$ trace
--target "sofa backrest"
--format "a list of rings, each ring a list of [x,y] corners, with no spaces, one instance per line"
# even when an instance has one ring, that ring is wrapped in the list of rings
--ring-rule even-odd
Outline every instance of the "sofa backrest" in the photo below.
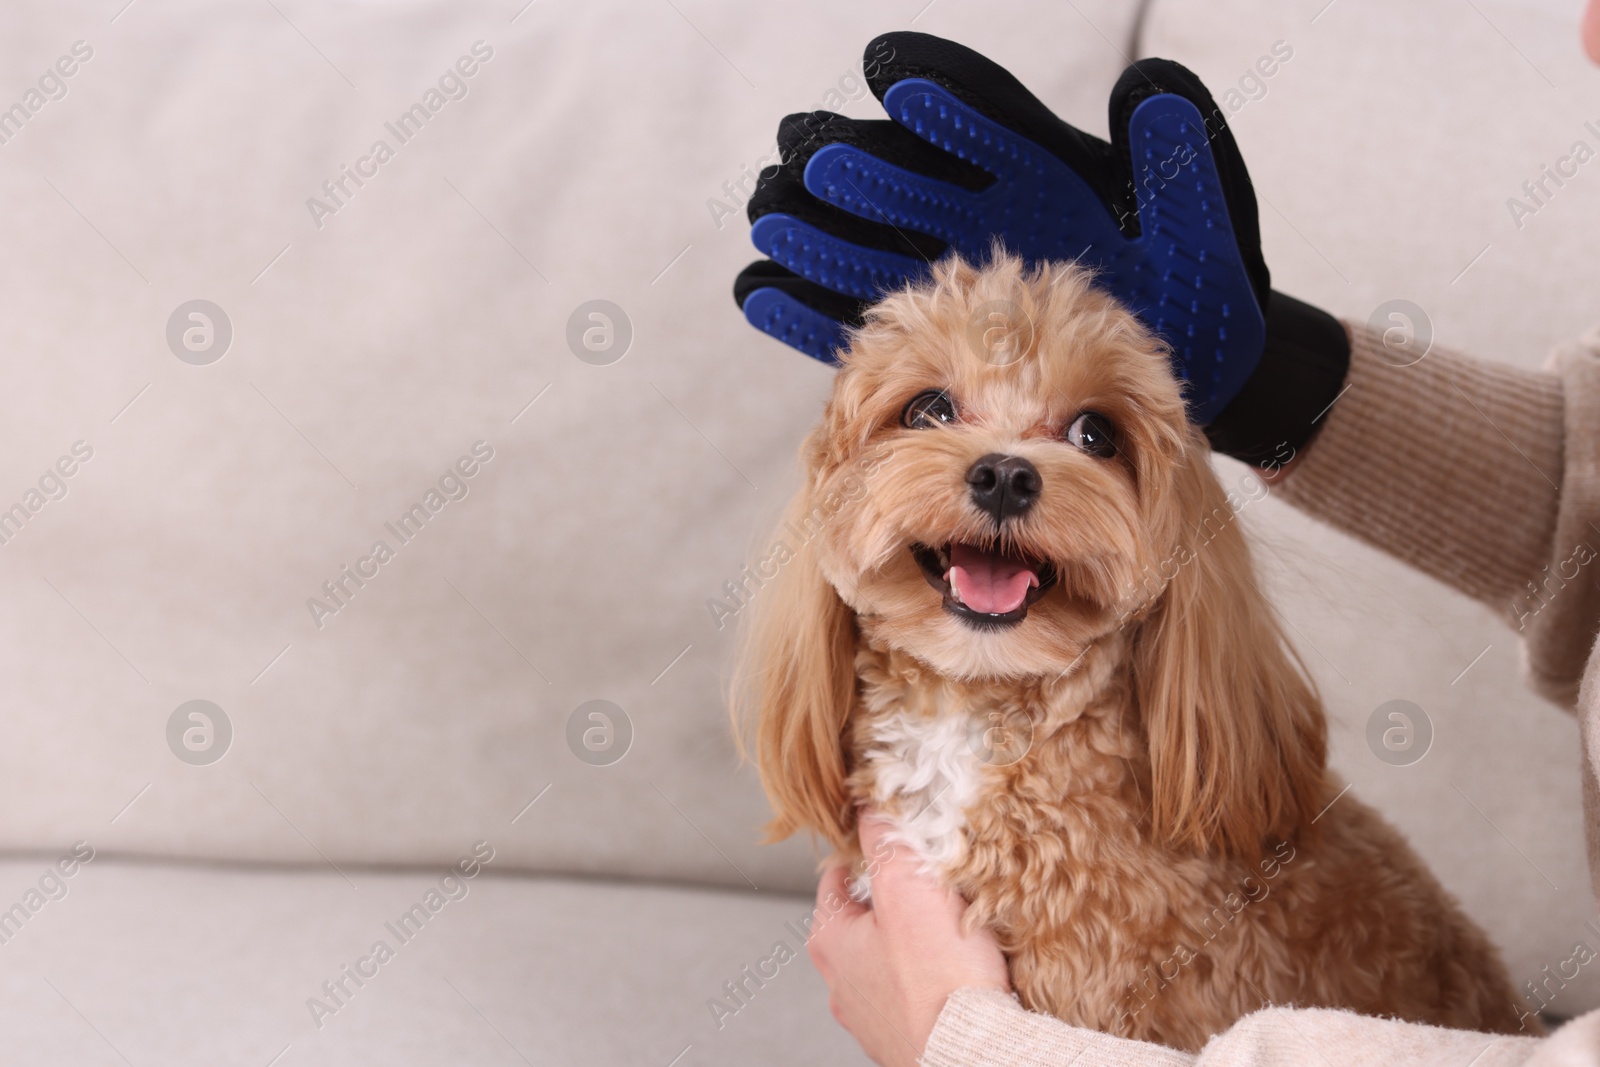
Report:
[[[505,867],[793,889],[811,886],[815,860],[808,844],[758,845],[767,804],[731,744],[723,691],[736,627],[707,610],[765,536],[793,483],[797,444],[819,414],[832,372],[750,330],[730,298],[732,277],[754,255],[742,206],[783,113],[827,106],[872,113],[859,65],[866,41],[897,24],[856,3],[772,9],[730,4],[359,2],[241,6],[182,1],[113,11],[79,2],[14,15],[0,41],[0,99],[21,101],[26,117],[0,127],[0,260],[6,388],[0,391],[0,501],[24,512],[1,531],[0,698],[9,729],[0,753],[0,847],[53,849],[82,837],[105,851],[309,863],[443,862],[487,838]],[[1034,4],[1038,33],[1014,34],[979,8],[926,15],[939,31],[1002,55],[1049,94],[1093,116],[1122,61],[1076,13]],[[1131,39],[1132,12],[1083,5],[1113,39]]]

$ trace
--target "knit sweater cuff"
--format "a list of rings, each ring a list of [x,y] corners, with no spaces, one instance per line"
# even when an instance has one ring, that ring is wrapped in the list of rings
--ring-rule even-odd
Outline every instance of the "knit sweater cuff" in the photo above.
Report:
[[[1013,996],[994,989],[964,988],[952,994],[938,1018],[920,1062],[925,1067],[1060,1067],[1069,1063],[1076,1067],[1191,1067],[1195,1057],[1169,1048],[1128,1040],[1072,1026],[1052,1017],[1027,1011]]]
[[[1338,1010],[1273,1007],[1261,1010],[1238,1021],[1228,1030],[1213,1037],[1199,1057],[1198,1067],[1260,1067],[1284,1064],[1334,1064],[1345,1067],[1524,1067],[1543,1045],[1535,1038],[1449,1029]]]
[[[1600,331],[1600,327],[1555,349],[1546,367],[1559,375],[1563,393],[1565,450],[1560,507],[1552,541],[1534,587],[1521,597],[1519,626],[1525,635],[1523,662],[1527,680],[1543,696],[1567,707],[1574,704],[1585,665],[1589,660],[1600,618],[1600,486]]]
[[[1530,581],[1542,576],[1554,535],[1563,464],[1563,392],[1558,376],[1485,362],[1436,346],[1414,363],[1409,354],[1386,350],[1381,335],[1365,326],[1347,324],[1353,344],[1346,389],[1330,407],[1316,438],[1279,487],[1285,500],[1494,608],[1515,627],[1524,620]]]
[[[1381,1067],[1401,1063],[1430,1067],[1510,1067],[1535,1061],[1555,1067],[1600,1064],[1592,1045],[1600,1030],[1600,1011],[1580,1018],[1545,1044],[1535,1039],[1452,1030],[1335,1010],[1268,1008],[1241,1019],[1228,1030],[1215,1036],[1198,1057],[1163,1046],[1133,1041],[1069,1025],[1057,1019],[1025,1010],[1014,996],[994,989],[964,988],[951,995],[938,1019],[920,1061],[923,1067],[1143,1067],[1239,1067],[1324,1061],[1354,1067]],[[1589,1052],[1569,1059],[1577,1050]]]

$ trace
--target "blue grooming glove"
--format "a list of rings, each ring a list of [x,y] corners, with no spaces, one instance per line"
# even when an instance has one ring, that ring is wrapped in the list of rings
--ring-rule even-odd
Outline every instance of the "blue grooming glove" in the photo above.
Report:
[[[865,73],[891,121],[860,121],[825,112],[788,116],[779,127],[782,163],[764,172],[749,206],[753,242],[771,259],[750,265],[736,280],[735,297],[751,324],[814,357],[831,363],[865,308],[884,293],[926,276],[930,262],[951,251],[981,263],[996,239],[1029,262],[1076,260],[1097,270],[1099,282],[1169,343],[1195,422],[1206,427],[1215,447],[1247,459],[1289,455],[1311,435],[1314,420],[1340,391],[1348,362],[1348,341],[1340,324],[1314,308],[1272,291],[1261,251],[1255,200],[1247,171],[1221,111],[1193,73],[1167,60],[1144,60],[1127,69],[1113,90],[1110,105],[1112,145],[1058,120],[1009,73],[964,46],[923,34],[893,32],[868,45]]]

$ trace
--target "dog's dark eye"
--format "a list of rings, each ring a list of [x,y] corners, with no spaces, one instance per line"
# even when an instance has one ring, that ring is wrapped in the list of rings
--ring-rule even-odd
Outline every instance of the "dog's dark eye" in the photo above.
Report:
[[[1067,442],[1092,455],[1103,458],[1109,458],[1117,453],[1114,428],[1108,418],[1096,412],[1083,412],[1071,423],[1066,434]]]
[[[957,421],[956,409],[953,402],[946,393],[936,390],[929,390],[916,395],[906,406],[902,415],[902,422],[905,427],[917,429],[930,428],[940,424],[951,424]]]

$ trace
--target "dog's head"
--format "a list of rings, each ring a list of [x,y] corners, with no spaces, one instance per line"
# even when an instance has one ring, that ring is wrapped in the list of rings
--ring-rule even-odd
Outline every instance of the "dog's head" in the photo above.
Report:
[[[1166,349],[1135,317],[1070,264],[1028,269],[999,250],[982,270],[954,258],[941,261],[926,284],[885,297],[853,335],[822,422],[803,447],[805,482],[779,534],[794,554],[759,598],[746,667],[759,716],[762,775],[777,809],[776,834],[807,828],[842,841],[852,820],[843,786],[842,736],[855,696],[854,649],[863,630],[950,678],[1004,682],[1059,676],[1074,669],[1091,646],[1117,632],[1129,636],[1140,721],[1151,751],[1154,831],[1177,844],[1247,853],[1268,836],[1292,831],[1320,786],[1325,744],[1321,713],[1253,581],[1247,548],[1210,464],[1205,437],[1189,423]]]

